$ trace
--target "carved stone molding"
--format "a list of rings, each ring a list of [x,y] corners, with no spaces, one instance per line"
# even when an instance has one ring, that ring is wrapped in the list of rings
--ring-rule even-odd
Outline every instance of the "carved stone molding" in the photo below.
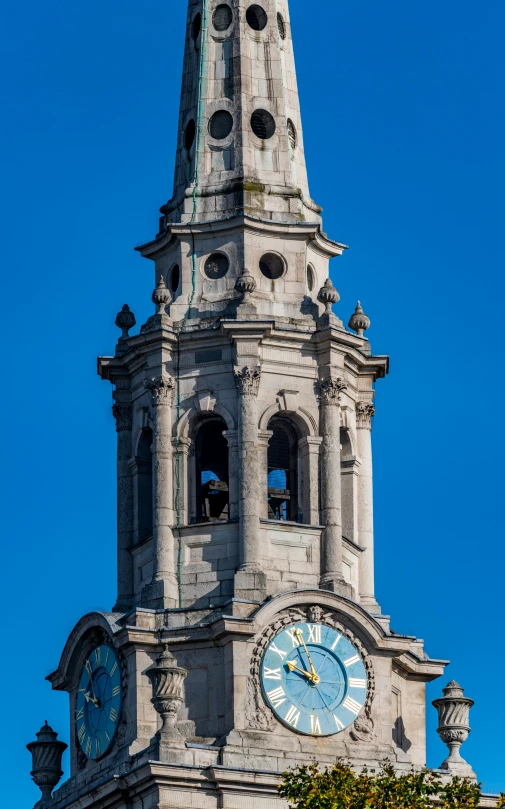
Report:
[[[257,395],[259,391],[259,387],[261,376],[261,367],[245,367],[241,369],[236,368],[234,372],[235,379],[239,395]]]
[[[341,392],[347,388],[347,384],[343,378],[339,377],[329,377],[326,379],[322,380],[320,384],[321,398],[322,403],[335,405],[339,403],[341,399]]]
[[[346,627],[339,621],[336,613],[317,605],[307,607],[292,607],[282,612],[263,630],[256,643],[252,653],[250,670],[247,689],[246,718],[249,729],[260,730],[272,732],[275,728],[276,720],[264,701],[261,693],[260,672],[264,652],[272,639],[286,626],[299,622],[322,623],[334,629],[349,640],[361,655],[367,674],[367,694],[363,712],[355,721],[350,732],[352,740],[372,742],[375,738],[374,723],[371,715],[373,702],[375,695],[375,676],[371,658],[361,641]]]
[[[372,420],[375,414],[375,406],[369,402],[356,402],[356,423],[357,429],[366,429],[370,431],[372,428]]]
[[[113,405],[112,410],[113,416],[116,422],[116,431],[118,432],[130,430],[132,429],[132,408],[131,404],[117,403]]]
[[[175,385],[174,380],[170,377],[161,377],[144,381],[145,388],[151,391],[153,406],[171,406],[173,402],[173,397]]]

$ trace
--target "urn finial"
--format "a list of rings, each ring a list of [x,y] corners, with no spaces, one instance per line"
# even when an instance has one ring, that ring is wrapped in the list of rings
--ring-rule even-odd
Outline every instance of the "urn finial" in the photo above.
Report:
[[[183,694],[184,680],[188,672],[183,668],[178,666],[176,660],[170,651],[168,643],[163,643],[163,651],[158,657],[154,666],[147,670],[147,674],[152,683],[153,695],[151,701],[162,720],[162,726],[157,735],[158,743],[169,748],[184,746],[184,741],[176,725],[178,713],[184,699]]]
[[[332,313],[332,306],[340,300],[340,296],[337,290],[334,286],[330,278],[327,278],[322,286],[319,290],[317,297],[318,301],[325,306],[325,313],[320,317],[318,322],[320,326],[335,325],[340,327],[344,325],[341,320]]]
[[[370,319],[363,311],[360,301],[358,301],[354,312],[351,316],[348,325],[351,330],[356,331],[359,337],[363,337],[364,333],[370,326]]]
[[[236,291],[243,296],[243,303],[249,303],[251,294],[255,292],[257,284],[256,281],[247,268],[244,268],[242,274],[237,279],[235,285]]]
[[[469,711],[474,704],[473,700],[464,696],[464,689],[453,679],[443,690],[444,696],[432,702],[438,712],[439,720],[437,731],[441,739],[449,748],[449,755],[441,765],[440,769],[447,770],[453,774],[468,777],[476,777],[471,767],[460,755],[460,748],[467,738],[471,730],[469,723]]]
[[[124,304],[121,310],[117,315],[115,321],[115,325],[120,329],[122,333],[118,341],[116,352],[117,355],[121,355],[127,352],[128,350],[126,343],[129,337],[129,330],[133,328],[136,324],[135,316],[127,304]]]
[[[156,313],[150,317],[141,328],[141,334],[152,332],[164,327],[172,327],[172,321],[166,312],[166,307],[171,299],[171,292],[167,287],[162,273],[160,275],[156,287],[152,294],[152,300],[156,307]]]
[[[40,789],[42,793],[41,800],[36,804],[35,809],[43,809],[50,806],[52,802],[52,792],[64,773],[61,768],[62,756],[67,747],[65,743],[57,740],[57,736],[46,720],[44,725],[36,735],[38,739],[28,744],[27,748],[32,756],[32,769],[31,773],[32,779]]]

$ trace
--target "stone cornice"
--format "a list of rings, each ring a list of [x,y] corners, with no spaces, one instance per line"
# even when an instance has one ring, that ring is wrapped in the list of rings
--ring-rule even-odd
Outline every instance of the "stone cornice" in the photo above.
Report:
[[[174,236],[180,238],[189,238],[196,234],[204,236],[220,232],[231,232],[245,229],[249,232],[267,235],[281,236],[285,238],[305,236],[318,253],[328,258],[339,256],[347,249],[347,245],[329,239],[322,230],[319,222],[277,222],[254,217],[247,215],[241,215],[232,218],[205,222],[169,224],[167,230],[158,238],[135,248],[143,257],[154,258],[168,247]]]

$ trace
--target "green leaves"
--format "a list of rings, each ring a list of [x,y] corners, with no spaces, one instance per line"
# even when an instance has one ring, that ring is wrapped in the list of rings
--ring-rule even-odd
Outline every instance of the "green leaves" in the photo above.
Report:
[[[480,786],[467,780],[455,777],[445,786],[437,776],[425,770],[420,772],[411,771],[397,776],[392,765],[386,762],[379,772],[364,770],[357,774],[345,763],[339,762],[331,769],[319,770],[316,763],[283,773],[283,781],[279,789],[279,794],[297,809],[433,809],[433,800],[444,809],[478,809],[481,793]],[[498,808],[505,809],[505,795],[502,795]]]

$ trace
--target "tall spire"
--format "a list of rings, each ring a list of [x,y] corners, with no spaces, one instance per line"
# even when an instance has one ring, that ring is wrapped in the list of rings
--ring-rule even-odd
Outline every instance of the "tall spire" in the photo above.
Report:
[[[175,222],[220,220],[243,213],[286,222],[304,220],[317,221],[320,209],[310,198],[307,179],[299,101],[288,5],[288,0],[263,0],[257,5],[248,0],[189,0],[173,197],[162,209],[164,225]]]

